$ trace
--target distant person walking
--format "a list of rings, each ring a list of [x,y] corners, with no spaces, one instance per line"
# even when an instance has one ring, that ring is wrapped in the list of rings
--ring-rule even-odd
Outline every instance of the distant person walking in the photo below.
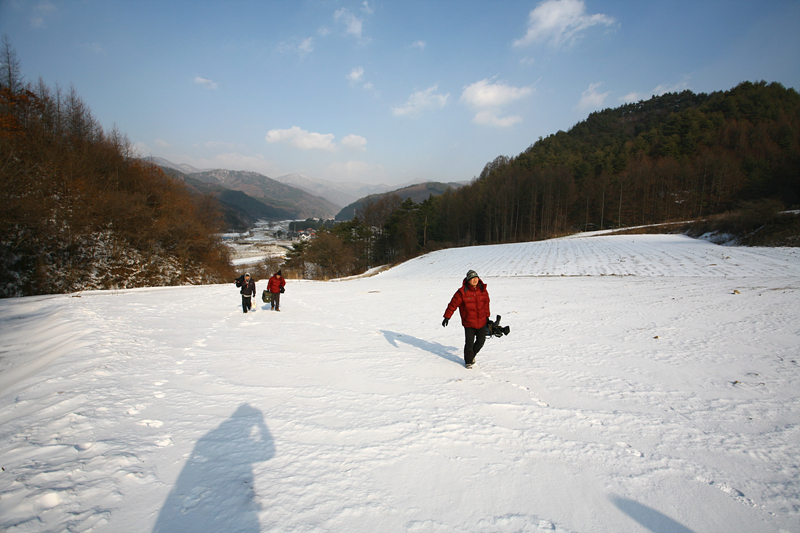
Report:
[[[472,368],[475,361],[475,357],[484,345],[486,338],[486,326],[490,316],[490,300],[486,285],[480,279],[477,273],[473,270],[469,270],[460,287],[455,293],[445,311],[442,326],[446,327],[455,310],[459,309],[462,325],[465,331],[464,359],[466,368]]]
[[[242,296],[242,304],[243,312],[246,313],[252,308],[252,297],[254,297],[256,293],[256,288],[254,280],[252,280],[249,273],[246,273],[235,281],[237,287],[241,287],[240,293]]]
[[[282,276],[282,271],[280,270],[269,279],[267,289],[272,294],[271,303],[271,310],[280,311],[280,295],[285,292],[286,281]]]

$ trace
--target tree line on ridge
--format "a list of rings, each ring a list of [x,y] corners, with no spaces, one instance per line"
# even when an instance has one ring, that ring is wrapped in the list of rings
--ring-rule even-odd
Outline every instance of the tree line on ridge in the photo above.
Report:
[[[325,263],[339,266],[318,269],[321,277],[359,272],[372,266],[401,261],[436,248],[540,240],[574,232],[703,219],[764,200],[771,206],[800,207],[800,96],[794,89],[763,82],[745,82],[728,91],[696,94],[688,90],[596,112],[566,132],[561,131],[539,140],[515,157],[501,156],[490,162],[471,184],[418,203],[386,195],[361,207],[352,220],[337,225],[323,241],[327,252]],[[316,241],[289,255],[290,268],[303,257],[315,258]]]

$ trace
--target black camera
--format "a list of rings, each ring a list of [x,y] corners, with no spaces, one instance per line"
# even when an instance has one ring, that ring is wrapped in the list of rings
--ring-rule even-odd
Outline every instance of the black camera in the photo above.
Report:
[[[493,336],[500,337],[504,336],[509,334],[510,330],[510,326],[500,326],[501,315],[496,315],[496,319],[494,322],[487,318],[487,329],[486,336],[489,337]]]

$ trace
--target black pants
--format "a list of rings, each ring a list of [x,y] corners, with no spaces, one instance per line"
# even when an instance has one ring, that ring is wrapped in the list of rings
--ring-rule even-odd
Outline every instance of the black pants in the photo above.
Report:
[[[280,299],[281,293],[279,292],[277,293],[271,293],[272,296],[271,307],[277,310],[279,310],[280,304]]]
[[[484,345],[486,338],[486,329],[485,326],[481,328],[471,328],[465,327],[465,337],[464,356],[465,364],[469,365],[474,364],[475,357]]]
[[[243,312],[246,313],[250,310],[251,306],[251,297],[249,296],[242,295],[242,304]]]

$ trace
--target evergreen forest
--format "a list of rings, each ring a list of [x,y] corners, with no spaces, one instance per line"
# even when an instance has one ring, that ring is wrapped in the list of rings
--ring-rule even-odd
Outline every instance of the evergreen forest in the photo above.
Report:
[[[763,219],[782,209],[800,207],[800,95],[794,89],[763,81],[742,83],[730,90],[698,95],[688,90],[593,113],[570,129],[541,138],[516,157],[500,156],[487,164],[472,184],[417,203],[388,195],[363,205],[352,219],[331,230],[341,249],[341,266],[327,275],[361,271],[371,266],[400,261],[437,248],[540,240],[575,232],[699,220],[749,207]],[[315,243],[304,247],[303,254],[313,258]],[[334,247],[325,243],[329,265]]]

